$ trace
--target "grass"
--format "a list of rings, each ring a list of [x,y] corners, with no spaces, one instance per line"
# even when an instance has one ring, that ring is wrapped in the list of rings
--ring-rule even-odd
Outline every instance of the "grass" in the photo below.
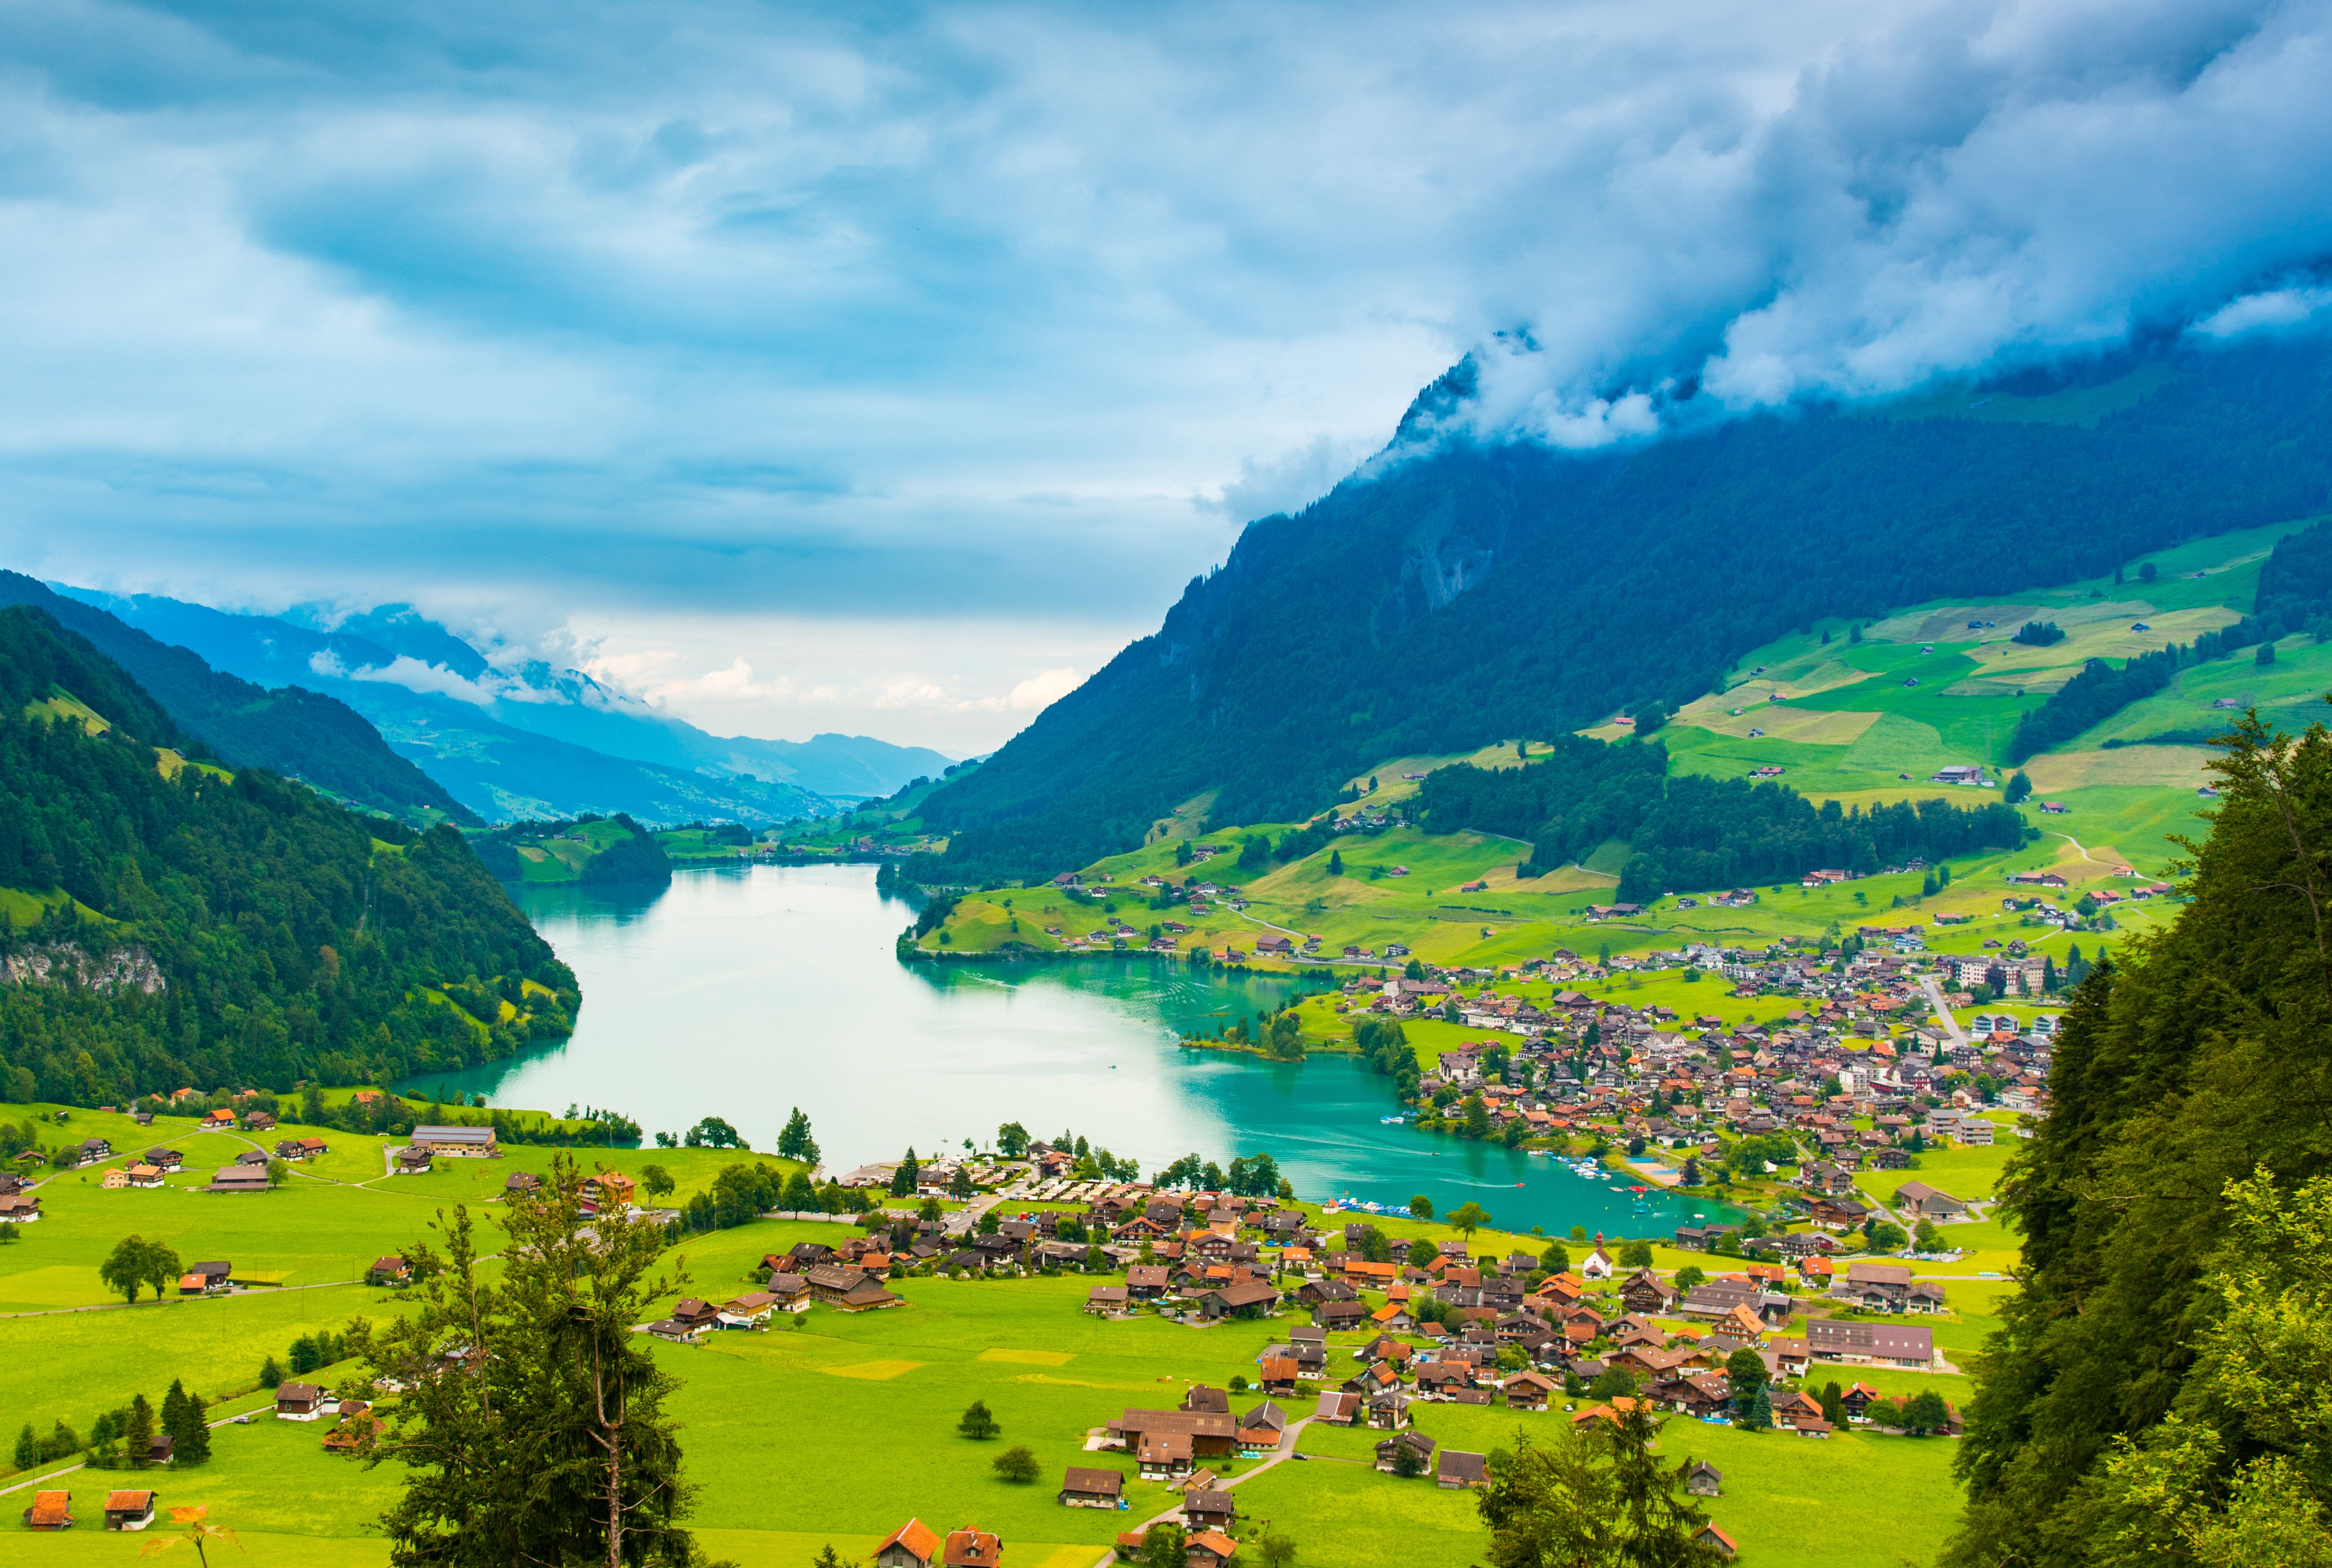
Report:
[[[683,1381],[674,1404],[702,1501],[694,1522],[709,1548],[742,1564],[798,1564],[827,1542],[861,1554],[911,1514],[944,1526],[973,1520],[1012,1541],[1017,1561],[1083,1568],[1123,1525],[1169,1505],[1164,1489],[1133,1482],[1126,1514],[1062,1510],[1051,1501],[1055,1477],[1071,1462],[1126,1467],[1123,1457],[1084,1453],[1083,1434],[1129,1406],[1173,1406],[1192,1381],[1224,1387],[1285,1330],[1286,1321],[1190,1327],[1152,1316],[1104,1323],[1078,1311],[1090,1281],[1071,1277],[1010,1281],[902,1280],[903,1308],[855,1317],[816,1309],[798,1326],[718,1335],[703,1345],[651,1347]],[[550,1151],[519,1148],[499,1162],[445,1162],[428,1178],[375,1177],[381,1139],[329,1134],[336,1147],[316,1171],[268,1195],[228,1201],[177,1189],[108,1192],[74,1174],[45,1189],[51,1212],[35,1239],[0,1250],[0,1288],[14,1300],[56,1302],[92,1295],[95,1264],[141,1200],[139,1226],[181,1250],[264,1263],[294,1281],[356,1266],[412,1235],[443,1202],[492,1197],[510,1170],[547,1165]],[[263,1360],[301,1335],[399,1308],[387,1293],[345,1285],[0,1321],[0,1411],[44,1429],[61,1416],[80,1429],[139,1391],[157,1398],[174,1376],[209,1397],[249,1388]],[[320,1453],[321,1427],[265,1421],[221,1430],[212,1467],[161,1478],[165,1504],[204,1501],[262,1563],[378,1564],[386,1549],[368,1531],[397,1483]],[[1243,1508],[1297,1538],[1310,1560],[1362,1563],[1467,1560],[1484,1540],[1468,1497],[1325,1460],[1276,1468],[1247,1493]],[[1917,1445],[1846,1438],[1822,1448],[1773,1439],[1742,1450],[1738,1501],[1719,1506],[1726,1527],[1780,1542],[1783,1512],[1762,1494],[1811,1495],[1840,1463],[1853,1466],[1857,1493],[1923,1495],[1935,1480]],[[683,1242],[688,1292],[722,1299],[746,1288],[758,1259],[801,1239],[834,1240],[833,1227],[760,1221]],[[1424,1414],[1425,1430],[1460,1448],[1486,1448],[1525,1419],[1438,1406]],[[612,1163],[629,1171],[653,1158],[693,1188],[736,1155],[679,1149],[623,1154]],[[87,1530],[65,1538],[49,1555],[66,1562],[125,1560],[131,1544]],[[1033,1448],[1043,1469],[1037,1487],[1017,1487],[995,1479],[988,1461],[1014,1442]],[[974,1444],[954,1435],[954,1420],[974,1399],[986,1402],[1004,1428],[1000,1442]],[[232,1154],[234,1139],[175,1126],[162,1132],[198,1163]],[[1841,1562],[1869,1538],[1851,1508],[1821,1523]],[[1398,1240],[1448,1238],[1447,1226],[1390,1218],[1377,1222]],[[1485,1231],[1472,1240],[1477,1253],[1544,1245],[1543,1240]],[[1366,1434],[1321,1434],[1321,1452],[1367,1443]],[[84,1137],[109,1119],[78,1112],[62,1130]],[[1694,1445],[1750,1440],[1693,1427]],[[1713,1260],[1658,1248],[1661,1267]],[[74,1487],[87,1507],[99,1482]],[[816,1419],[814,1448],[798,1440]]]

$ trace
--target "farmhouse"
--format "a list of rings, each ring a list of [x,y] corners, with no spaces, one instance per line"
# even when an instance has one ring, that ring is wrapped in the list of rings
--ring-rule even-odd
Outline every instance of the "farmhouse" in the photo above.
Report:
[[[1061,1506],[1117,1509],[1123,1498],[1123,1478],[1121,1472],[1112,1469],[1069,1467],[1057,1499]]]
[[[939,1561],[943,1546],[942,1537],[916,1519],[912,1518],[878,1546],[873,1560],[877,1568],[932,1568]]]
[[[276,1389],[275,1413],[279,1419],[304,1421],[316,1421],[324,1413],[325,1392],[320,1386],[301,1383],[284,1383]]]
[[[902,1298],[884,1289],[863,1269],[832,1265],[817,1265],[806,1269],[804,1276],[815,1301],[848,1313],[876,1309],[900,1305]]]
[[[72,1527],[75,1521],[70,1511],[70,1492],[62,1490],[41,1490],[35,1492],[33,1506],[24,1510],[24,1518],[28,1528],[37,1531],[57,1531]]]
[[[1812,1319],[1806,1324],[1806,1344],[1813,1360],[1858,1364],[1891,1365],[1908,1369],[1933,1370],[1943,1364],[1933,1341],[1933,1331],[1927,1327]]]
[[[104,1529],[110,1531],[143,1531],[152,1523],[158,1495],[151,1490],[123,1489],[110,1492],[104,1508]]]
[[[1923,1183],[1914,1181],[1904,1183],[1896,1192],[1896,1203],[1909,1217],[1932,1221],[1964,1218],[1970,1211],[1967,1203]]]
[[[416,1126],[410,1137],[410,1146],[435,1155],[471,1157],[497,1157],[500,1153],[492,1127]]]

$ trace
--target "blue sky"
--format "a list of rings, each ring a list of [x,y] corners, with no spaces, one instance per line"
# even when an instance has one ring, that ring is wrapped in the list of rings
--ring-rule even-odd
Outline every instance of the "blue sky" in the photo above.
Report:
[[[702,4],[134,5],[63,2],[0,11],[0,559],[50,577],[263,609],[308,599],[413,601],[485,640],[568,658],[721,731],[862,730],[960,753],[993,746],[1135,634],[1257,514],[1309,500],[1381,444],[1413,391],[1467,350],[1491,344],[1479,428],[1577,446],[1652,432],[1665,390],[1696,376],[1719,409],[1897,390],[1941,374],[2117,342],[2134,332],[2285,324],[2315,311],[2332,242],[2332,27],[2323,4],[1280,5],[831,7]]]

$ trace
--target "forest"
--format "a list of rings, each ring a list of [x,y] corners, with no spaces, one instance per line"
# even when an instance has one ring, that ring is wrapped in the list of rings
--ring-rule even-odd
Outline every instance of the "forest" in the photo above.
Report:
[[[2322,1137],[2324,1107],[2332,1100],[2332,962],[2325,955],[2325,864],[2332,853],[2332,737],[2320,724],[2292,741],[2246,715],[2214,770],[2222,796],[2176,925],[2153,941],[2123,946],[2083,982],[2055,1039],[2051,1110],[2009,1159],[2002,1216],[2023,1234],[2023,1266],[1986,1348],[1954,1465],[1969,1490],[1966,1520],[1946,1562],[1957,1568],[2122,1568],[2323,1563],[2332,1496],[2332,1149]]]
[[[575,980],[450,826],[418,832],[354,813],[307,788],[253,767],[228,775],[195,765],[163,773],[154,746],[199,749],[129,675],[38,609],[0,608],[0,886],[50,898],[38,920],[20,927],[0,920],[0,958],[12,983],[0,985],[0,1098],[94,1105],[183,1087],[251,1086],[284,1093],[303,1078],[331,1083],[378,1081],[512,1053],[528,1039],[568,1033],[579,997]],[[475,989],[530,999],[517,1020],[485,1023],[458,999]],[[67,692],[111,722],[100,736],[33,706]],[[64,984],[59,967],[113,975],[102,984]]]
[[[1046,876],[1131,847],[1178,804],[1214,789],[1219,823],[1307,820],[1358,772],[1390,758],[1467,750],[1497,738],[1567,733],[1624,709],[1700,696],[1746,651],[1823,616],[1875,616],[1895,606],[2075,581],[2187,538],[2316,514],[2332,477],[2332,349],[2315,340],[2173,354],[2159,389],[2091,424],[1890,417],[1846,408],[1741,418],[1591,454],[1432,436],[1433,422],[1471,394],[1473,368],[1463,364],[1421,395],[1387,455],[1299,514],[1250,523],[1222,567],[1191,582],[1160,626],[1043,714],[983,766],[932,794],[924,819],[952,832],[943,879],[970,882]],[[2130,368],[2122,363],[2083,373],[2101,380]]]
[[[1834,800],[1817,804],[1784,784],[1688,774],[1666,777],[1667,753],[1660,742],[1631,739],[1612,744],[1571,735],[1550,746],[1547,758],[1514,768],[1490,769],[1461,764],[1431,771],[1419,787],[1419,825],[1431,833],[1470,829],[1527,841],[1534,847],[1517,874],[1531,879],[1580,860],[1608,840],[1626,841],[1634,851],[1623,866],[1616,898],[1622,902],[1649,902],[1663,894],[1792,880],[1820,868],[1855,873],[2021,845],[2033,832],[2015,809],[1999,802],[1965,808],[1942,799],[1844,809]]]

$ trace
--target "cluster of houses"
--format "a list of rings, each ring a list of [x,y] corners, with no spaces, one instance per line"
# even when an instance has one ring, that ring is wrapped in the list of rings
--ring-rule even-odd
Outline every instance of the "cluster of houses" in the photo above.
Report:
[[[1944,1131],[1919,1125],[1930,1113],[1980,1110],[1984,1102],[1976,1080],[1988,1079],[2000,1108],[2045,1115],[2051,1036],[2045,1019],[2025,1031],[2004,1014],[1987,1031],[1963,1041],[1925,1025],[1926,1003],[1911,966],[1898,955],[1864,952],[1843,966],[1777,949],[1755,963],[1712,947],[1582,966],[1572,954],[1495,974],[1464,969],[1379,983],[1347,983],[1341,1011],[1400,1018],[1452,1015],[1486,1038],[1443,1052],[1413,1097],[1427,1114],[1454,1115],[1459,1102],[1479,1094],[1493,1134],[1513,1139],[1613,1132],[1685,1153],[1707,1153],[1719,1125],[1756,1133],[1798,1124],[1811,1112],[1848,1118],[1895,1118],[1888,1134],[1862,1144],[1933,1143]],[[1722,975],[1748,994],[1790,993],[1797,1004],[1773,1023],[1730,1026],[1716,1015],[1686,1016],[1664,1003],[1637,1007],[1621,998],[1591,995],[1568,985],[1626,969],[1683,963]],[[1531,996],[1500,989],[1503,980],[1553,979],[1553,995]],[[2023,963],[2021,943],[1988,965]]]

